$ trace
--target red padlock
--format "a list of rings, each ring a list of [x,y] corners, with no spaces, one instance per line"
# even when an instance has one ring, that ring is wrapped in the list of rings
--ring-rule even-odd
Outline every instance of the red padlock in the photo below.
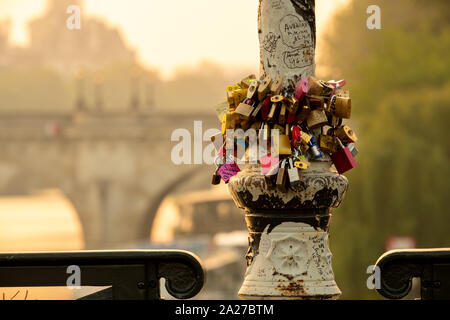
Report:
[[[267,121],[268,119],[269,114],[271,109],[272,102],[271,101],[271,96],[267,96],[269,97],[266,97],[263,103],[261,111],[261,117],[263,121]]]
[[[298,148],[301,145],[302,141],[302,132],[300,128],[301,127],[295,126],[292,129],[292,137],[291,141],[294,148]]]
[[[342,174],[356,167],[358,165],[357,164],[349,148],[344,146],[338,137],[337,140],[341,147],[342,148],[335,153],[331,155],[331,157],[336,168],[339,174]]]
[[[295,122],[297,118],[297,114],[295,113],[289,112],[287,119],[287,123],[290,124],[294,123]]]

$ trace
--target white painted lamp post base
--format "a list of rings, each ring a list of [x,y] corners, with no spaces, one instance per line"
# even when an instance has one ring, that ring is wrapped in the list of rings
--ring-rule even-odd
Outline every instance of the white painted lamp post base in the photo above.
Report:
[[[269,235],[267,226],[265,231],[261,236],[259,248],[259,254],[247,270],[244,282],[239,292],[241,298],[250,300],[257,299],[334,299],[342,295],[334,279],[331,263],[332,255],[328,246],[328,233],[321,231],[317,231],[307,224],[286,222],[276,227]]]
[[[304,173],[302,186],[295,189],[279,190],[268,185],[258,166],[249,166],[229,181],[229,190],[237,206],[245,210],[246,223],[249,230],[249,249],[247,253],[248,267],[243,285],[238,295],[244,299],[336,299],[342,294],[335,282],[332,267],[332,257],[328,243],[328,233],[331,220],[331,210],[339,206],[348,188],[348,180],[333,170],[330,162],[313,162],[309,170]]]

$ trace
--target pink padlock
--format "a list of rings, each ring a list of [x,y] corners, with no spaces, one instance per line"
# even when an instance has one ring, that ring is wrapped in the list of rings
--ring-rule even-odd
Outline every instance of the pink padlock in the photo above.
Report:
[[[332,95],[334,95],[336,94],[336,90],[339,88],[341,88],[345,86],[346,85],[346,81],[345,80],[333,81],[335,80],[331,80],[327,82],[329,84],[333,86],[334,88]]]
[[[280,161],[279,157],[272,157],[270,153],[260,158],[261,167],[261,171],[262,175],[266,175],[267,174],[273,170],[273,167],[278,165]]]
[[[302,77],[295,91],[295,99],[300,102],[304,99],[306,95],[309,90],[308,78],[306,77]]]
[[[218,172],[222,179],[225,183],[228,183],[230,179],[236,175],[241,171],[238,165],[234,162],[235,163],[229,164],[228,163],[221,166],[218,170]]]

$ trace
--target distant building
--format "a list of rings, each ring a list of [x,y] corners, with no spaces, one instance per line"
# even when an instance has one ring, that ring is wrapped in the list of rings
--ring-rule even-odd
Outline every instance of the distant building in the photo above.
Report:
[[[7,42],[8,28],[7,22],[0,24],[0,64],[13,65],[17,64],[24,65],[34,64],[51,66],[62,72],[71,72],[80,68],[97,68],[115,62],[135,63],[135,51],[126,45],[122,36],[117,28],[109,27],[99,19],[88,17],[82,15],[82,30],[70,30],[65,26],[69,15],[65,12],[70,5],[81,5],[81,0],[48,0],[47,8],[43,16],[36,18],[29,23],[30,43],[28,47],[21,49],[11,48]]]

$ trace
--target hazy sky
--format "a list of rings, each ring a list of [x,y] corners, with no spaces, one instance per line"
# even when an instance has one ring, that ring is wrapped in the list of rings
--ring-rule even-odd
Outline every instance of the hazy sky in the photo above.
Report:
[[[174,0],[170,1],[142,0],[84,0],[84,14],[99,16],[106,19],[109,24],[115,26],[120,26],[128,44],[137,49],[141,60],[146,64],[158,66],[168,76],[179,64],[194,64],[203,59],[208,59],[235,66],[257,66],[259,62],[259,54],[257,32],[257,0]],[[46,0],[0,0],[0,19],[12,17],[12,42],[19,44],[26,44],[27,40],[26,21],[42,12],[45,8]],[[320,35],[327,25],[327,19],[343,4],[349,0],[316,0],[317,10],[317,25],[319,36],[319,55],[320,53]]]

